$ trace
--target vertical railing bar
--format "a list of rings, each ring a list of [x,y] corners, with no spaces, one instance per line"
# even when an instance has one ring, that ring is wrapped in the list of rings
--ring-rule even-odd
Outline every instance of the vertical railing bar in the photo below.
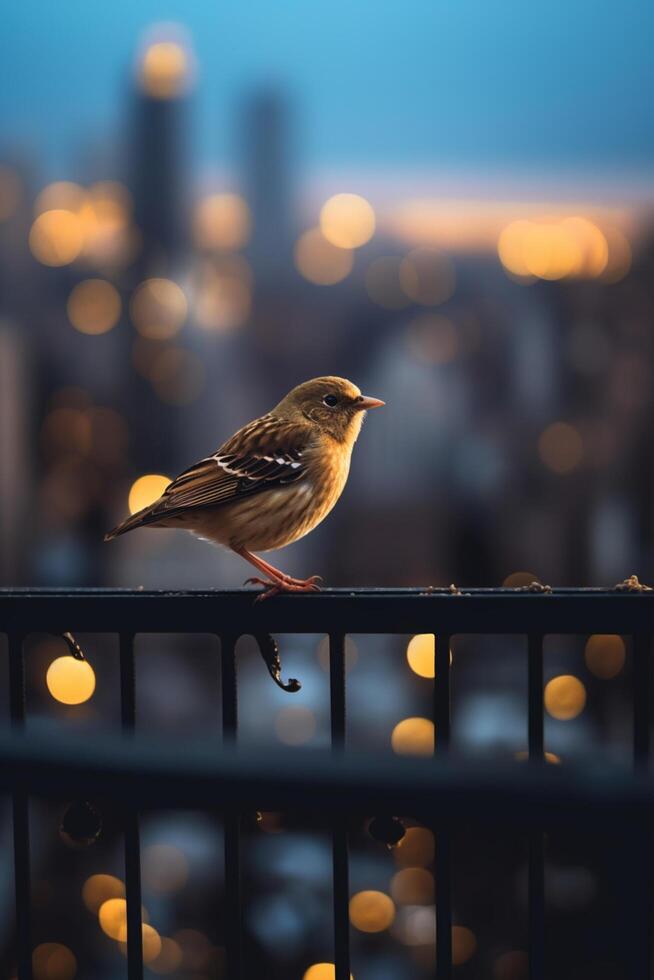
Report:
[[[139,819],[137,810],[127,807],[124,811],[124,826],[125,876],[127,911],[127,952],[128,980],[143,980],[140,845]],[[134,733],[136,722],[136,684],[133,633],[120,633],[119,643],[121,709],[121,719],[123,732],[130,735]]]
[[[436,980],[450,980],[452,973],[452,920],[451,897],[451,832],[449,827],[436,827],[435,888],[436,896],[435,905],[436,927]],[[435,634],[435,675],[433,691],[433,716],[435,732],[434,752],[440,754],[448,753],[450,744],[450,634]]]
[[[12,805],[16,915],[17,957],[17,972],[18,980],[32,980],[31,929],[31,886],[29,820],[29,805],[27,793],[23,790],[17,790],[13,792]],[[8,638],[10,702],[10,716],[12,727],[19,731],[24,729],[26,720],[25,687],[25,673],[23,641],[21,636],[11,633]]]
[[[223,815],[224,828],[225,926],[226,976],[234,980],[239,980],[243,975],[241,855],[241,841],[240,837],[241,817],[237,809],[226,809]],[[238,725],[238,702],[236,648],[236,637],[232,635],[221,635],[222,723],[223,741],[225,745],[236,745]]]
[[[531,832],[529,839],[528,890],[529,976],[529,980],[544,980],[545,935],[545,902],[544,837],[542,828]],[[542,764],[544,760],[543,657],[543,636],[539,634],[528,634],[528,746],[530,763]]]
[[[349,980],[350,976],[349,886],[349,866],[347,813],[335,814],[332,835],[334,947],[335,980]],[[333,752],[338,753],[344,752],[346,735],[345,636],[342,632],[329,635],[331,744]]]
[[[633,694],[633,751],[634,767],[637,773],[647,773],[650,754],[650,703],[652,686],[651,633],[637,633],[632,636],[633,668],[632,672]],[[645,826],[638,858],[640,867],[634,875],[637,906],[635,919],[636,927],[633,968],[635,980],[650,980],[652,955],[652,915],[654,908],[654,850],[650,829]]]

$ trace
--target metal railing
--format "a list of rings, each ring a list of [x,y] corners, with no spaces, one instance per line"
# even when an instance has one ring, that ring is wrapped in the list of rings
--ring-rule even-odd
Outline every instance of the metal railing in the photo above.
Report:
[[[251,592],[181,593],[92,590],[60,591],[0,590],[0,631],[8,636],[12,734],[0,739],[0,788],[12,793],[19,980],[31,980],[29,794],[100,793],[122,803],[124,815],[128,978],[142,980],[139,811],[159,806],[216,807],[223,811],[227,907],[225,929],[227,978],[243,979],[240,827],[242,813],[250,808],[323,810],[330,814],[333,861],[334,960],[336,980],[350,978],[348,813],[413,814],[436,831],[436,979],[452,977],[450,857],[451,827],[463,817],[480,825],[491,821],[523,827],[529,832],[528,895],[529,972],[531,980],[543,980],[545,973],[545,885],[544,828],[556,825],[576,826],[589,806],[598,825],[632,827],[649,842],[648,823],[654,815],[654,786],[648,778],[654,593],[589,590],[469,590],[428,590],[334,590],[255,603]],[[631,637],[633,664],[633,774],[597,769],[569,773],[543,764],[543,639],[546,634],[586,634],[615,633]],[[281,753],[274,762],[237,748],[238,714],[236,642],[241,635],[263,636],[274,633],[326,633],[329,637],[332,753]],[[433,693],[433,719],[437,734],[435,760],[362,758],[346,750],[345,636],[358,633],[433,633],[436,637],[436,666]],[[63,739],[45,744],[26,732],[23,638],[34,632],[62,633],[68,631],[119,634],[122,739],[97,737],[89,746]],[[450,638],[460,634],[524,634],[528,671],[528,745],[531,767],[485,768],[450,762]],[[161,751],[134,733],[137,727],[134,645],[136,633],[215,633],[221,640],[223,746]],[[641,923],[630,969],[635,980],[650,978],[651,950],[652,868],[649,862],[644,873],[634,874],[632,883]]]

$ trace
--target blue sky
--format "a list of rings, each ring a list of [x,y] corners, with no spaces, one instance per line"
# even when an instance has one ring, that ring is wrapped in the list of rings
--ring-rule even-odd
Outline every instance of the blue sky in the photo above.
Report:
[[[0,49],[3,83],[0,87],[1,148],[20,147],[35,155],[39,172],[48,178],[74,176],[76,164],[96,146],[114,145],[126,129],[131,66],[143,32],[154,23],[173,20],[188,28],[198,62],[198,84],[190,107],[190,145],[197,170],[232,168],[236,159],[236,122],[240,100],[255,86],[271,80],[288,90],[295,113],[297,158],[308,173],[340,170],[408,172],[433,168],[522,170],[646,176],[654,170],[654,122],[650,108],[654,91],[654,3],[650,0],[548,0],[243,0],[131,0],[37,0],[5,4]]]

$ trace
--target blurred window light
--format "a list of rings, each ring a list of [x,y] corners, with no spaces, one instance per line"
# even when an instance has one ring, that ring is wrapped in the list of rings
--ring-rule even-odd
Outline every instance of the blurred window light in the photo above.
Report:
[[[205,387],[206,375],[205,367],[199,356],[192,352],[179,347],[170,347],[164,349],[154,357],[149,372],[149,378],[156,393],[162,402],[176,406],[189,405],[201,395]]]
[[[394,849],[393,854],[396,863],[403,867],[419,866],[426,867],[433,861],[435,853],[435,841],[433,832],[427,828],[421,827],[408,827],[405,835]]]
[[[335,970],[335,965],[328,962],[320,962],[312,965],[304,972],[302,980],[335,980],[336,975]],[[353,974],[350,974],[350,980],[354,980]]]
[[[443,316],[426,314],[415,319],[408,325],[406,335],[408,348],[415,359],[421,362],[431,364],[445,364],[455,359],[460,349],[459,333],[451,320]]]
[[[547,280],[557,280],[569,277],[596,278],[603,276],[610,262],[610,248],[607,238],[599,226],[586,217],[576,215],[557,219],[551,218],[543,221],[519,220],[513,221],[501,231],[498,241],[498,254],[504,268],[511,274],[526,281],[532,281],[536,278]]]
[[[135,327],[140,334],[149,339],[169,339],[180,331],[187,315],[188,307],[186,296],[180,286],[174,281],[163,278],[151,278],[141,283],[136,289],[130,301],[130,314]]]
[[[456,280],[454,267],[451,260],[445,253],[433,248],[422,247],[412,251],[401,261],[399,274],[402,288],[411,300],[422,305],[435,306],[446,302],[454,293]]]
[[[584,454],[584,447],[581,435],[575,427],[567,423],[561,422],[555,422],[548,426],[541,434],[538,441],[538,449],[539,455],[544,465],[557,474],[563,475],[571,472],[581,464]]]
[[[38,216],[33,223],[29,235],[29,247],[34,257],[42,264],[53,267],[65,266],[73,262],[80,255],[84,242],[83,230],[78,215],[66,209],[46,210]]]
[[[349,193],[339,193],[328,199],[323,206],[320,213],[320,228],[325,239],[333,245],[343,249],[354,249],[366,244],[373,236],[375,229],[375,214],[373,208],[366,199],[358,195]]]
[[[317,285],[333,285],[345,279],[351,271],[353,266],[353,256],[351,250],[338,247],[330,243],[324,236],[319,228],[312,228],[301,235],[296,244],[294,253],[296,266],[301,275],[309,281]]]
[[[412,637],[407,647],[407,660],[410,667],[416,674],[424,678],[435,678],[435,638],[433,634],[420,634]]]
[[[154,844],[144,849],[142,859],[143,886],[155,895],[168,895],[180,890],[186,885],[189,877],[189,867],[187,858],[179,848],[165,844]]]
[[[301,745],[309,741],[314,737],[316,730],[316,716],[309,708],[302,706],[290,706],[280,709],[275,718],[274,725],[277,736],[282,743],[289,745]]]
[[[381,307],[391,310],[399,310],[407,306],[410,301],[403,289],[400,280],[400,267],[402,258],[394,256],[381,256],[370,263],[365,274],[366,289],[371,300]]]
[[[458,926],[452,926],[452,962],[454,966],[459,966],[471,959],[477,948],[477,941],[475,935],[468,927]]]
[[[588,670],[600,679],[611,679],[617,676],[623,669],[626,658],[625,644],[621,636],[613,634],[595,634],[589,638],[585,646],[584,657]]]
[[[210,250],[237,250],[245,246],[249,240],[251,228],[251,216],[247,203],[240,195],[233,193],[215,193],[201,199],[195,206],[193,217],[193,237],[197,247]]]
[[[113,328],[119,320],[121,311],[121,301],[118,291],[110,282],[102,279],[87,279],[77,284],[72,290],[67,303],[67,311],[70,322],[79,332],[91,335],[99,335],[107,332]]]
[[[35,217],[49,210],[63,209],[74,212],[78,212],[86,202],[87,196],[85,189],[80,185],[71,181],[56,181],[43,188],[37,196],[34,203],[34,211]]]
[[[125,898],[115,897],[104,901],[98,910],[98,919],[102,931],[112,939],[119,940],[122,928],[126,928],[126,902]]]
[[[182,44],[171,40],[163,40],[151,44],[146,48],[142,56],[139,68],[139,77],[141,85],[146,94],[154,98],[166,100],[177,97],[185,92],[188,85],[191,68],[189,54]]]
[[[352,925],[361,932],[370,933],[376,933],[386,930],[392,923],[395,917],[395,906],[391,898],[383,892],[374,890],[366,890],[356,893],[349,901],[349,915]]]
[[[19,207],[23,196],[23,187],[22,182],[18,174],[11,168],[0,163],[0,223],[10,219],[15,214]]]
[[[391,737],[392,750],[397,754],[418,755],[433,755],[435,740],[434,724],[431,720],[423,717],[410,717],[401,721],[394,727]]]
[[[56,658],[49,666],[46,675],[46,684],[49,692],[54,699],[66,705],[77,705],[88,701],[93,695],[96,684],[95,673],[88,661],[80,661],[69,655]]]
[[[143,962],[148,965],[157,959],[161,953],[162,949],[162,941],[158,932],[154,927],[147,923],[143,922],[141,927],[142,929],[142,946]],[[118,938],[119,947],[125,956],[127,954],[127,938],[128,932],[126,919],[120,928]]]
[[[548,682],[545,687],[544,696],[544,702],[547,712],[554,718],[560,720],[570,720],[575,718],[583,711],[586,701],[586,691],[582,682],[576,677],[572,675],[559,675]]]
[[[182,964],[183,954],[181,947],[173,938],[161,936],[161,948],[159,954],[148,963],[149,969],[153,972],[160,975],[166,975],[175,973]]]
[[[148,474],[138,478],[132,485],[129,492],[128,501],[128,505],[131,515],[153,503],[160,497],[171,482],[169,477],[157,474]]]
[[[91,876],[85,881],[82,890],[82,898],[85,905],[90,912],[97,914],[101,905],[106,901],[113,898],[125,898],[125,887],[122,881],[113,875],[99,873]]]
[[[397,904],[412,905],[428,905],[434,902],[434,879],[431,872],[421,867],[406,867],[396,873],[391,880],[390,890],[392,897]]]
[[[63,944],[52,942],[39,944],[33,951],[32,960],[33,980],[73,980],[77,973],[77,959],[71,950]]]

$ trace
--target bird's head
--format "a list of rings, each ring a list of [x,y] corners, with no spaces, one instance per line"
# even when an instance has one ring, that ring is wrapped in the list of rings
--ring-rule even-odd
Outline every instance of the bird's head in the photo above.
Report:
[[[353,444],[359,433],[366,410],[382,406],[384,402],[376,398],[364,396],[356,385],[346,379],[328,376],[307,381],[295,387],[274,409],[274,414],[288,418],[305,419],[317,425],[325,432],[339,442]]]

